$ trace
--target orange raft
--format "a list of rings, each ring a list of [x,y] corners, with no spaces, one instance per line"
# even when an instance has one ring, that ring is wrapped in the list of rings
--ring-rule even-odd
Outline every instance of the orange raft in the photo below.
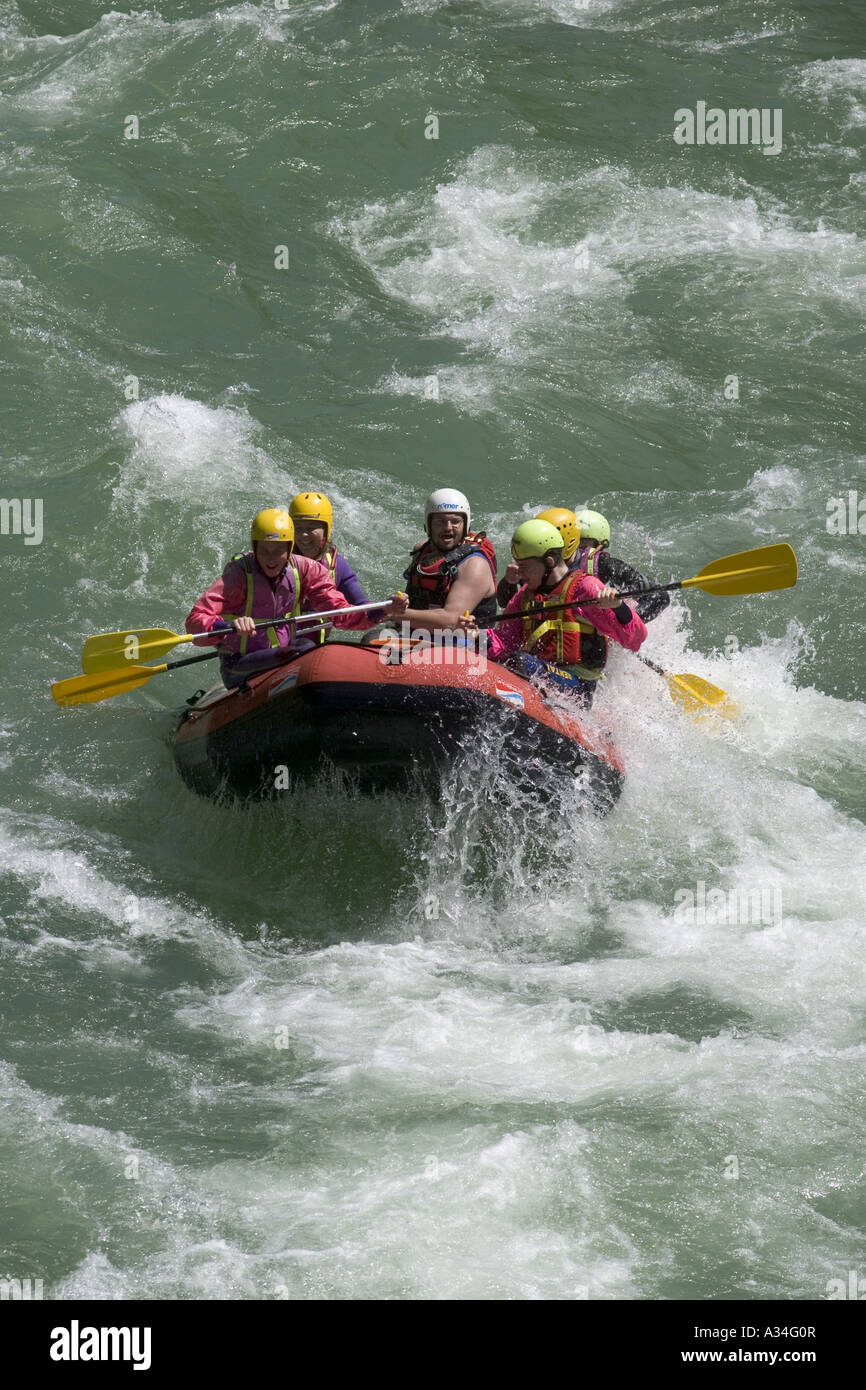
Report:
[[[174,743],[174,761],[188,785],[202,795],[265,796],[305,778],[315,777],[329,763],[353,775],[361,792],[406,788],[420,780],[432,788],[456,756],[476,742],[505,760],[509,776],[530,792],[548,788],[550,773],[582,775],[589,798],[602,811],[612,806],[621,790],[625,770],[614,748],[587,727],[578,713],[565,715],[546,701],[539,689],[497,663],[469,665],[467,655],[398,643],[387,647],[335,640],[250,679],[245,687],[227,691],[221,685],[191,704],[182,717]]]

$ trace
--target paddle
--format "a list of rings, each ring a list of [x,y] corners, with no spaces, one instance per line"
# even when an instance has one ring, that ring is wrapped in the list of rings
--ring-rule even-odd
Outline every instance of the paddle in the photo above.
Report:
[[[792,587],[797,583],[797,560],[792,548],[786,542],[735,553],[709,564],[694,577],[653,588],[669,590],[695,586],[712,595],[727,596],[759,593]],[[633,591],[623,597],[639,596],[641,591]]]
[[[219,650],[215,650],[181,660],[156,666],[133,666],[111,670],[100,673],[90,673],[53,683],[51,689],[55,701],[62,706],[98,702],[132,690],[144,684],[155,675],[200,662],[214,659],[220,655]]]
[[[672,674],[639,653],[635,653],[637,659],[666,680],[672,699],[689,714],[702,714],[711,711],[729,719],[735,718],[738,712],[738,706],[725,691],[693,673]]]
[[[124,661],[137,663],[149,661],[161,656],[180,644],[191,642],[204,635],[228,636],[230,629],[220,630],[215,634],[177,634],[161,627],[99,634],[87,639],[82,652],[82,672],[89,673],[119,669]],[[293,622],[318,622],[319,620],[390,605],[391,599],[319,613],[312,613],[277,619],[268,619],[256,622],[256,628],[275,626]]]
[[[662,585],[654,585],[641,590],[623,592],[620,598],[642,597],[653,592],[670,591],[693,586],[715,595],[724,596],[742,595],[771,591],[794,586],[797,581],[797,561],[792,548],[786,542],[736,553],[713,562],[691,578]],[[537,612],[546,614],[565,608],[591,606],[591,599],[583,601],[538,607]],[[519,618],[522,614],[501,614],[490,621],[496,623]]]

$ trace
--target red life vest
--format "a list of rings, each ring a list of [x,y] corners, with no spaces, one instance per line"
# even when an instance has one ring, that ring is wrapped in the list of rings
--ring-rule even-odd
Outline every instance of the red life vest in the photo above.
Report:
[[[607,638],[586,620],[576,616],[576,610],[563,608],[545,619],[544,609],[569,601],[583,582],[581,570],[570,570],[549,594],[531,596],[526,594],[522,600],[523,623],[523,649],[540,658],[566,667],[586,680],[595,680],[601,676],[607,660]]]
[[[423,609],[444,607],[451,587],[464,560],[473,555],[480,554],[486,559],[491,569],[494,586],[497,579],[495,549],[485,533],[470,533],[460,545],[445,553],[439,552],[428,539],[413,553],[410,567],[404,572],[410,608]],[[479,603],[472,612],[479,626],[487,626],[496,614],[496,597],[495,593]]]

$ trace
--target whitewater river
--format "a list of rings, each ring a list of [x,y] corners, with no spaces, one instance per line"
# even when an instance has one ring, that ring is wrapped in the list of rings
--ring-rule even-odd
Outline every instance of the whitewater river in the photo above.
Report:
[[[379,0],[223,5],[201,0],[102,14],[98,0],[0,1],[3,498],[34,501],[29,535],[4,503],[0,569],[5,598],[0,745],[2,1019],[0,1023],[0,1276],[42,1278],[47,1299],[824,1299],[830,1280],[866,1275],[866,800],[864,312],[866,305],[866,32],[861,4],[800,0],[688,5],[660,0]],[[49,684],[75,674],[89,633],[153,625],[174,629],[246,537],[252,513],[314,486],[334,500],[337,540],[374,598],[394,591],[420,530],[429,489],[461,487],[504,559],[513,525],[544,505],[595,506],[611,519],[614,552],[661,580],[684,578],[725,553],[788,540],[801,564],[797,588],[753,597],[680,596],[652,627],[645,652],[670,670],[700,673],[738,700],[737,721],[703,727],[678,712],[658,676],[617,651],[591,721],[612,733],[628,768],[623,799],[603,823],[556,777],[545,804],[527,805],[503,780],[496,747],[473,749],[451,768],[440,803],[396,796],[363,801],[332,781],[259,807],[208,803],[185,789],[171,762],[174,712],[212,670],[177,673],[106,703],[59,710]],[[763,111],[767,140],[698,142],[699,105]],[[694,113],[694,144],[673,138],[680,112]]]

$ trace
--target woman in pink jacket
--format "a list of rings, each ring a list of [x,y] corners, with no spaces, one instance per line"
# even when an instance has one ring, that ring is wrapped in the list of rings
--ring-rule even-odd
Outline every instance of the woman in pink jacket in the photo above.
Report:
[[[302,624],[294,641],[291,623],[256,628],[256,621],[349,607],[348,601],[334,585],[330,571],[319,562],[294,554],[294,524],[286,509],[272,508],[258,512],[251,526],[252,550],[229,563],[221,576],[195,604],[186,620],[186,632],[204,634],[195,645],[210,645],[219,640],[221,673],[226,687],[240,686],[252,675],[319,644],[313,624],[308,624],[312,635],[304,637]],[[386,617],[400,617],[409,603],[406,595],[396,595],[386,604],[374,606],[386,610],[373,619],[366,613],[352,613],[333,619],[334,625],[350,629],[367,629]]]

